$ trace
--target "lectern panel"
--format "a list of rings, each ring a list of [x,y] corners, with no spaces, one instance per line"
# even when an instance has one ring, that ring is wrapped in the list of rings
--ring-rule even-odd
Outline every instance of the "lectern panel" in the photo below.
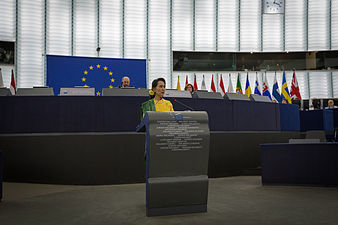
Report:
[[[204,159],[208,158],[209,152],[209,135],[208,118],[206,112],[174,112],[170,113],[164,112],[156,112],[155,114],[149,115],[149,130],[151,131],[150,150],[150,158],[154,158],[157,160],[151,160],[149,163],[149,177],[164,177],[188,175],[195,175],[206,174],[208,166],[208,161]],[[175,162],[174,166],[167,162]]]
[[[177,214],[197,212],[205,212],[207,208],[208,184],[208,178],[207,174],[208,170],[209,150],[210,134],[208,122],[208,114],[203,111],[195,111],[193,112],[147,112],[138,130],[142,130],[142,126],[146,126],[147,132],[146,147],[147,145],[146,176],[147,192],[146,194],[147,216],[151,216]]]

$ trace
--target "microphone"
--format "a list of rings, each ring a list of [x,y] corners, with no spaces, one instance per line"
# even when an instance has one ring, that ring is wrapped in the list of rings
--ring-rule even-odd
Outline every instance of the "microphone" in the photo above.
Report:
[[[183,106],[191,111],[195,111],[193,108],[179,101],[176,100],[178,99],[173,99],[173,101],[178,103],[179,104]]]

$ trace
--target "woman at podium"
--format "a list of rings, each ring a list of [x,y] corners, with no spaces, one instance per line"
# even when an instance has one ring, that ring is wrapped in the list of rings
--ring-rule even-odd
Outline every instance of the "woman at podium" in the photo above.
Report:
[[[165,93],[166,87],[166,83],[164,78],[159,78],[152,81],[152,88],[149,92],[150,96],[151,99],[143,103],[142,102],[141,111],[142,119],[144,115],[147,111],[174,111],[172,104],[170,101],[163,99],[163,97]]]

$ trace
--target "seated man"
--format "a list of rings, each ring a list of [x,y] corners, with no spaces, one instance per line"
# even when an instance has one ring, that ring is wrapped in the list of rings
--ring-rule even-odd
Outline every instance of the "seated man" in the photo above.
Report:
[[[121,86],[118,86],[118,88],[123,88],[132,87],[134,86],[130,86],[130,78],[126,76],[122,78],[121,82]]]
[[[334,105],[334,101],[332,99],[328,101],[328,106],[324,108],[327,109],[331,109],[338,108],[338,107]]]

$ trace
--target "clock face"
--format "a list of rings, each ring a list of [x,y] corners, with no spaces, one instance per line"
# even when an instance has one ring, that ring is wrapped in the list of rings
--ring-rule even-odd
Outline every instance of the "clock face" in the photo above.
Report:
[[[274,14],[275,13],[284,13],[284,0],[263,0],[264,13]]]

